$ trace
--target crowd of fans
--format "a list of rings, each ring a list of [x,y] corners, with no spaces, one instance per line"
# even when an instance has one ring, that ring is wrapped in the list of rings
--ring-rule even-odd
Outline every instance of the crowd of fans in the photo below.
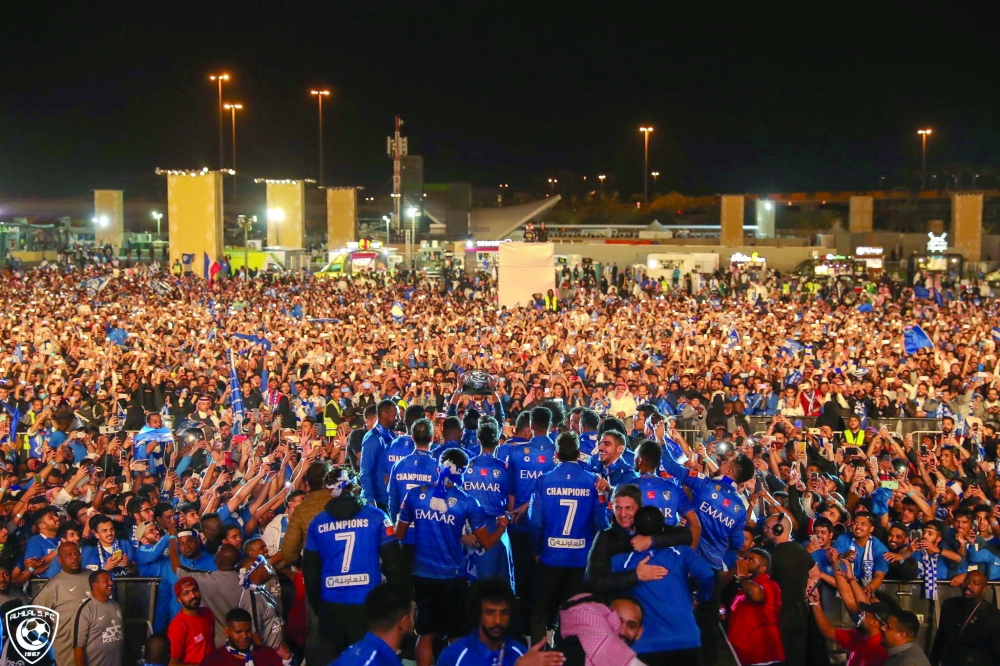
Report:
[[[918,640],[926,623],[881,590],[889,581],[918,581],[919,594],[941,606],[930,657],[934,664],[1000,663],[1000,616],[986,583],[1000,579],[1000,395],[995,301],[942,292],[922,299],[906,284],[874,282],[852,288],[733,268],[702,279],[655,280],[616,269],[561,274],[554,301],[514,310],[496,307],[492,277],[449,274],[440,282],[407,272],[315,280],[295,274],[175,277],[157,266],[77,265],[56,263],[3,276],[0,363],[0,514],[0,597],[5,655],[52,641],[51,663],[84,666],[122,664],[126,642],[143,641],[146,664],[396,664],[400,650],[419,664],[716,664],[730,650],[742,664],[829,664],[829,648],[839,644],[850,664],[927,663]],[[157,580],[152,617],[130,618],[119,606],[136,578]],[[58,613],[48,636],[27,628],[29,603]],[[918,325],[928,340],[913,350],[907,330]]]

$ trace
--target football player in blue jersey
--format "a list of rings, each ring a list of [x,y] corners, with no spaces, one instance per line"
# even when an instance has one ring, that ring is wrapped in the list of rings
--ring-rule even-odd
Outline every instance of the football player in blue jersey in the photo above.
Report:
[[[718,659],[717,641],[719,618],[717,610],[719,603],[719,587],[718,580],[727,550],[739,550],[743,544],[743,531],[747,518],[747,513],[736,487],[754,477],[755,469],[751,460],[745,454],[739,453],[731,458],[723,457],[719,463],[717,476],[711,478],[685,467],[669,456],[665,457],[662,466],[667,473],[673,476],[692,492],[692,504],[698,514],[702,529],[697,551],[716,572],[716,583],[711,604],[701,604],[696,611],[696,618],[700,627],[703,663],[715,664]],[[692,451],[680,432],[672,424],[669,435],[671,439],[680,446],[686,456],[692,458]]]
[[[508,524],[506,516],[497,518],[497,529],[492,532],[487,528],[487,517],[478,501],[468,495],[462,488],[468,458],[462,449],[452,448],[442,452],[440,462],[441,470],[436,485],[425,484],[412,489],[406,495],[401,505],[396,526],[396,538],[403,541],[411,524],[417,529],[414,553],[413,584],[418,609],[417,622],[417,666],[430,666],[433,659],[433,641],[436,634],[454,638],[464,630],[462,614],[454,612],[454,606],[464,602],[467,587],[466,564],[462,542],[463,533],[467,523],[482,549],[489,550],[498,543]]]
[[[324,486],[331,491],[332,497],[323,510],[309,523],[303,559],[303,574],[308,600],[325,630],[321,632],[322,650],[328,661],[365,635],[363,604],[368,593],[381,583],[383,576],[390,582],[403,583],[405,578],[399,543],[396,539],[392,522],[385,513],[360,497],[361,489],[349,466],[339,466],[326,475]]]
[[[414,450],[413,437],[409,434],[403,434],[393,440],[391,444],[384,452],[385,460],[385,469],[389,470],[391,475],[391,471],[396,463],[404,457],[410,454]],[[418,405],[411,405],[404,411],[404,423],[407,433],[411,433],[413,425],[417,420],[424,418],[424,412],[422,407]]]
[[[583,581],[587,563],[587,555],[596,534],[608,526],[608,518],[598,491],[598,477],[579,462],[579,438],[575,432],[561,433],[557,441],[559,464],[539,479],[532,497],[529,513],[539,559],[536,591],[530,619],[530,632],[534,642],[545,637],[548,620],[558,606],[583,590]]]
[[[428,451],[433,437],[433,424],[429,419],[423,418],[413,423],[410,429],[415,449],[407,456],[395,464],[390,472],[389,493],[389,516],[395,522],[398,518],[401,503],[409,491],[417,486],[434,484],[438,477],[438,463]],[[402,543],[403,558],[407,572],[412,571],[413,555],[416,539],[416,529],[411,529]]]
[[[581,413],[579,421],[579,425],[581,456],[581,460],[586,464],[592,464],[592,459],[597,456],[597,451],[598,441],[600,436],[598,430],[601,422],[600,417],[594,410],[584,409]]]
[[[621,432],[612,430],[602,434],[598,446],[598,457],[595,463],[593,460],[591,468],[600,478],[598,485],[601,492],[605,494],[605,498],[609,498],[615,487],[625,483],[633,483],[639,478],[633,465],[629,465],[621,456],[626,448],[626,436]]]
[[[529,441],[532,436],[530,424],[531,415],[530,411],[524,411],[519,414],[512,429],[511,435],[507,438],[505,442],[496,448],[494,455],[497,459],[507,464],[512,451],[516,451],[519,446]]]
[[[443,442],[431,448],[431,455],[439,460],[444,451],[454,448],[460,449],[466,453],[467,457],[473,457],[482,453],[478,443],[472,442],[469,449],[464,447],[462,440],[462,421],[455,416],[448,416],[444,421],[442,427]]]
[[[415,606],[408,588],[386,583],[378,586],[369,593],[365,601],[363,614],[367,621],[367,632],[361,640],[348,648],[331,666],[402,666],[402,661],[397,655],[404,638],[413,633],[415,622],[414,618]]]
[[[484,665],[489,666],[514,666],[517,661],[528,652],[527,647],[515,641],[509,636],[511,616],[515,602],[514,594],[504,581],[488,579],[474,583],[470,596],[470,619],[474,619],[475,629],[471,634],[456,641],[442,651],[436,666]]]
[[[599,425],[595,441],[596,443],[591,460],[591,468],[596,470],[596,466],[599,461],[599,452],[598,448],[600,440],[604,433],[611,431],[616,431],[622,433],[626,433],[626,427],[623,421],[615,417],[606,417]],[[627,465],[634,468],[634,452],[627,445],[626,440],[626,446],[621,455]]]
[[[499,440],[500,430],[498,423],[491,417],[481,417],[478,422],[477,439],[484,452],[471,460],[466,471],[464,486],[465,491],[479,502],[488,519],[488,527],[494,531],[497,518],[508,513],[512,502],[513,482],[506,465],[492,455]],[[499,578],[514,590],[513,563],[509,537],[505,532],[499,544],[493,549],[484,552],[476,548],[470,553],[469,572],[470,579]]]
[[[645,440],[636,450],[636,470],[640,476],[635,482],[642,495],[643,506],[653,505],[663,513],[666,526],[676,526],[683,517],[692,534],[692,542],[691,547],[697,549],[701,531],[700,521],[683,488],[677,480],[665,472],[659,472],[663,451],[659,444],[651,440]]]
[[[391,446],[394,439],[393,429],[398,418],[398,407],[394,401],[384,398],[377,406],[377,423],[363,438],[361,448],[360,480],[365,499],[384,510],[388,508],[388,493],[387,488],[389,471],[385,451]]]

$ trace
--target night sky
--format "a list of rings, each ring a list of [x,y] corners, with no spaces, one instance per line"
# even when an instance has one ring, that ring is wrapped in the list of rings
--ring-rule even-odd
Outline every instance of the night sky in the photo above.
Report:
[[[720,8],[696,16],[689,7],[663,2],[649,8],[625,3],[549,3],[550,9],[519,3],[392,3],[403,10],[343,9],[364,3],[323,3],[293,6],[284,3],[189,6],[176,3],[122,3],[120,8],[81,3],[70,10],[36,2],[39,12],[8,15],[0,39],[0,196],[86,196],[94,188],[125,188],[129,197],[166,191],[153,168],[218,166],[217,92],[207,75],[224,69],[235,78],[223,97],[247,105],[237,121],[237,161],[243,177],[317,177],[316,104],[308,88],[328,85],[334,94],[325,105],[326,184],[356,184],[381,193],[391,189],[391,165],[384,148],[396,112],[403,116],[411,153],[424,155],[427,182],[470,181],[478,187],[532,188],[554,172],[614,175],[625,194],[642,190],[642,139],[637,126],[651,123],[650,169],[661,171],[660,188],[692,193],[875,189],[882,174],[890,186],[904,184],[920,166],[919,126],[934,127],[928,153],[930,166],[960,162],[985,167],[995,160],[1000,132],[994,39],[985,16],[952,18],[953,6],[926,14],[900,5],[894,15],[876,16],[866,6],[828,5],[819,11],[725,16]]]

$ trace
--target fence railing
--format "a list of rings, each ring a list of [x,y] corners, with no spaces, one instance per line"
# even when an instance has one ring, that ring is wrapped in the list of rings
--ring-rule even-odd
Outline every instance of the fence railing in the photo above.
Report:
[[[884,425],[890,432],[904,435],[929,432],[933,433],[941,431],[941,419],[935,418],[891,418],[887,419],[868,419],[865,426],[879,429]],[[748,434],[758,432],[766,431],[770,425],[773,417],[767,416],[752,416],[746,417],[751,427]],[[689,433],[697,435],[698,430],[696,422],[692,419],[678,419],[676,427],[686,438]],[[806,417],[789,417],[789,420],[803,431],[814,427],[818,417]],[[688,440],[690,444],[698,440]]]
[[[151,633],[156,604],[156,595],[161,578],[139,577],[115,577],[115,600],[121,605],[123,624],[124,650],[123,664],[134,664],[140,659],[146,637]],[[48,580],[35,578],[30,581],[30,595],[33,600]],[[61,618],[59,630],[73,630],[73,618]]]

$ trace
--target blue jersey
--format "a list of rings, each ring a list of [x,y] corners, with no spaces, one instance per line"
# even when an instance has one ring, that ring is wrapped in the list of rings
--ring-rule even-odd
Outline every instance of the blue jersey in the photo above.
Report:
[[[592,460],[592,471],[606,480],[613,487],[623,484],[635,483],[638,479],[638,475],[634,470],[633,466],[629,465],[622,456],[607,467],[596,456]]]
[[[389,514],[394,522],[398,517],[400,506],[408,491],[420,485],[432,484],[437,480],[439,467],[437,462],[427,450],[416,450],[395,464],[390,474],[389,491]],[[403,543],[410,544],[415,542],[416,528],[411,528],[407,532]]]
[[[672,526],[678,525],[679,519],[689,512],[694,510],[683,488],[674,479],[670,479],[651,474],[643,474],[635,482],[641,493],[643,506],[649,505],[654,506],[664,514],[665,524]]]
[[[549,566],[582,568],[586,566],[588,553],[596,533],[609,525],[607,515],[596,488],[597,476],[577,462],[565,462],[560,464],[539,479],[528,511],[536,541],[536,551],[540,556],[542,563]]]
[[[364,496],[368,501],[387,506],[388,501],[387,480],[389,470],[386,466],[385,451],[391,446],[393,439],[391,433],[380,424],[376,424],[374,428],[366,433],[362,441],[362,446],[360,466],[360,478]]]
[[[384,451],[385,461],[385,469],[390,471],[390,478],[392,469],[397,462],[411,453],[415,448],[412,438],[408,435],[403,435],[393,440],[390,446]]]
[[[322,601],[344,604],[363,604],[368,593],[382,581],[379,550],[382,546],[395,540],[395,533],[387,515],[372,505],[366,504],[350,519],[339,520],[325,510],[321,512],[310,522],[307,534],[305,549],[318,553],[322,563]]]
[[[536,486],[537,481],[544,474],[555,467],[555,447],[546,436],[536,436],[519,447],[510,451],[508,459],[508,468],[511,472],[514,482],[515,508],[529,502]]]
[[[340,655],[330,666],[402,666],[402,662],[394,650],[379,637],[369,632],[357,643],[351,646]]]
[[[508,464],[511,453],[528,441],[523,438],[514,436],[508,439],[497,447],[494,452],[494,456],[503,463]]]
[[[491,651],[479,638],[478,628],[475,632],[456,641],[444,649],[436,662],[437,666],[471,666],[475,665],[490,666],[514,666],[515,662],[527,652],[527,648],[508,636],[499,650]]]
[[[855,577],[859,582],[864,580],[866,585],[876,572],[888,573],[889,564],[883,557],[888,551],[887,547],[879,540],[873,536],[869,537],[868,541],[863,548],[849,534],[842,534],[833,542],[833,548],[839,553],[844,554],[851,550],[856,550],[853,566]]]
[[[131,542],[126,539],[115,539],[111,547],[106,549],[100,542],[93,546],[85,546],[81,552],[83,568],[92,571],[105,570],[107,561],[113,557],[114,553],[120,550],[130,563],[135,561],[134,549]],[[129,576],[128,568],[120,566],[110,571],[113,577]]]
[[[46,557],[49,553],[58,549],[59,541],[58,537],[47,538],[41,534],[37,534],[28,539],[24,554],[24,560]],[[51,578],[61,571],[61,565],[59,564],[58,557],[54,557],[46,571],[35,575],[37,578],[47,579]],[[26,569],[27,565],[21,568]]]
[[[513,483],[511,475],[505,464],[491,454],[487,453],[476,457],[471,460],[465,474],[465,478],[463,486],[465,491],[479,502],[487,516],[497,517],[506,513],[510,495],[513,494]]]
[[[639,562],[650,556],[649,565],[657,565],[666,568],[668,574],[660,580],[641,582],[629,590],[640,603],[644,614],[644,632],[633,648],[637,654],[689,649],[700,647],[700,631],[693,615],[692,595],[688,581],[690,577],[696,584],[694,597],[702,604],[710,600],[714,583],[714,572],[707,562],[694,550],[687,546],[679,546],[661,550],[651,550],[640,553],[634,552],[622,553],[612,556],[612,572],[635,570]]]
[[[745,507],[733,483],[726,477],[712,479],[684,467],[667,455],[663,461],[664,470],[692,491],[692,504],[699,518],[702,529],[697,551],[714,569],[722,569],[724,556],[727,550],[737,551],[742,547],[744,538],[743,532],[747,518]]]
[[[820,572],[825,575],[834,576],[833,566],[828,557],[825,548],[820,548],[809,554],[818,567]]]
[[[430,451],[434,458],[439,461],[442,454],[447,450],[455,448],[464,451],[470,460],[475,457],[481,454],[481,447],[477,442],[473,442],[468,448],[462,442],[450,440],[440,445],[431,447]]]
[[[588,457],[588,461],[597,459],[598,451],[597,453],[598,443],[600,438],[596,430],[580,434],[580,448],[581,454],[586,454]],[[581,460],[583,459],[581,455]]]
[[[447,488],[443,499],[447,505],[443,513],[430,507],[435,486],[427,484],[411,489],[405,497],[399,512],[399,521],[416,527],[416,537],[413,574],[417,576],[436,579],[448,579],[465,578],[466,562],[461,542],[463,531],[467,522],[472,532],[486,526],[486,517],[479,503],[461,489],[454,486]]]
[[[970,566],[974,565],[985,575],[990,582],[1000,580],[1000,559],[988,546],[988,542],[980,534],[972,545],[967,548],[966,555],[967,562]]]

